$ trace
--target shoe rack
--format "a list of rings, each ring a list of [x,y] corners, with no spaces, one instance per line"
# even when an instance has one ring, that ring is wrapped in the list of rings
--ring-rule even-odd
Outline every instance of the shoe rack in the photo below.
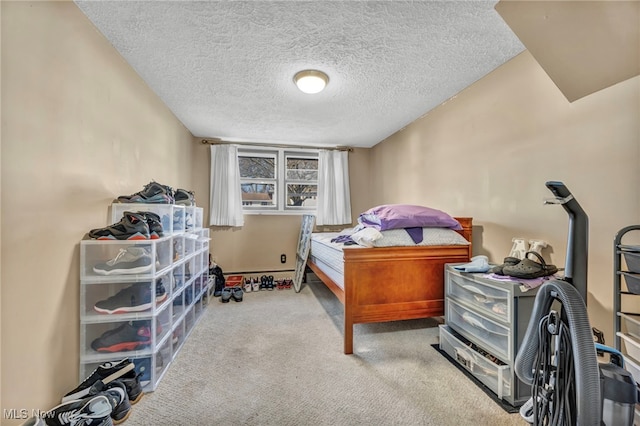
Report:
[[[614,329],[613,329],[615,348],[623,353],[624,360],[624,366],[633,376],[637,384],[640,382],[640,260],[640,244],[636,244],[640,237],[640,225],[630,225],[619,230],[614,239],[613,255],[614,261],[613,289],[613,318]],[[636,420],[640,411],[640,403],[636,407]]]
[[[118,361],[124,358],[130,358],[141,375],[141,382],[145,391],[154,391],[201,316],[208,303],[210,284],[208,273],[209,247],[209,229],[202,226],[202,208],[162,204],[115,204],[111,206],[111,224],[118,222],[125,211],[151,211],[162,217],[163,235],[160,239],[140,240],[97,240],[86,237],[80,243],[80,378],[86,377],[99,365],[107,361]]]

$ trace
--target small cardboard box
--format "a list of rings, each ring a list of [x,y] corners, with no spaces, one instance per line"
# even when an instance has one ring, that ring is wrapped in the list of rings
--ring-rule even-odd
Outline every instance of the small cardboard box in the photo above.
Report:
[[[243,276],[241,275],[232,275],[225,278],[225,287],[229,287],[242,286],[243,282]]]

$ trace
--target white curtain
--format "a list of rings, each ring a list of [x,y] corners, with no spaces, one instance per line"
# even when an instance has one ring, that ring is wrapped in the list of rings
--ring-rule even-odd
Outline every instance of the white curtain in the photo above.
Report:
[[[242,209],[242,199],[240,181],[240,175],[237,152],[237,146],[228,144],[211,145],[210,199],[210,226],[228,226],[241,227],[244,223],[244,219]]]
[[[318,187],[317,208],[316,225],[332,225],[349,224],[352,222],[351,217],[350,194],[348,162],[348,152],[335,150],[319,150],[318,173]]]

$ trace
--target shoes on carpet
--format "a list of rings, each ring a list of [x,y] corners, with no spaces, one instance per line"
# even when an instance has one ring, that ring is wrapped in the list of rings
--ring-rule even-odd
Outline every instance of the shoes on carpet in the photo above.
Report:
[[[98,352],[113,352],[137,350],[147,346],[152,343],[150,326],[146,325],[140,326],[135,326],[128,322],[105,332],[91,343],[91,347]]]
[[[258,279],[257,277],[255,278],[251,278],[252,291],[255,292],[259,291],[260,289],[260,284]]]
[[[232,287],[232,292],[231,297],[237,302],[242,302],[243,298],[243,290],[242,288],[238,286],[239,287]]]
[[[172,188],[168,186],[160,184],[154,181],[144,186],[143,190],[131,195],[119,196],[116,201],[120,203],[140,203],[163,204],[174,204],[174,193]]]
[[[226,287],[221,290],[221,299],[220,299],[222,303],[228,303],[232,297],[232,293],[233,293],[232,289],[234,288],[230,287]]]
[[[108,397],[112,408],[110,416],[114,424],[118,424],[124,422],[129,416],[131,409],[131,404],[129,400],[126,387],[120,380],[115,380],[105,385],[102,381],[98,381],[92,385],[89,392],[89,396],[104,395]]]
[[[78,425],[103,426],[109,426],[113,424],[110,416],[114,406],[111,404],[115,401],[105,394],[100,394],[70,401],[61,404],[51,409],[43,415],[46,425],[51,426],[74,426]]]
[[[106,362],[98,366],[86,379],[81,382],[79,386],[69,392],[63,397],[61,402],[66,402],[82,398],[89,394],[89,390],[93,384],[99,380],[106,384],[114,380],[125,377],[129,374],[134,371],[135,366],[133,362],[127,358],[114,362]]]
[[[262,275],[260,279],[259,291],[260,290],[266,290],[267,288],[267,277],[266,275]]]
[[[252,292],[253,284],[252,285],[253,278],[246,278],[244,284],[244,292]]]
[[[140,378],[142,375],[141,373],[137,373],[135,370],[131,370],[117,380],[124,384],[127,394],[129,400],[131,404],[135,404],[140,401],[140,400],[144,394]]]
[[[153,267],[153,261],[150,253],[143,247],[132,246],[120,250],[118,254],[115,258],[103,263],[98,264],[93,267],[93,270],[96,274],[103,275],[141,274],[150,271]]]
[[[142,214],[131,212],[124,212],[120,221],[107,227],[89,230],[89,237],[94,239],[103,240],[146,240],[150,239],[150,232],[146,217]]]

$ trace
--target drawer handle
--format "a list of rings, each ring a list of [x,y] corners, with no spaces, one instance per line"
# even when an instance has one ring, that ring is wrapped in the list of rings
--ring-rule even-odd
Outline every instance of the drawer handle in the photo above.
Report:
[[[478,303],[483,303],[487,304],[495,302],[494,301],[494,299],[488,296],[478,288],[474,286],[468,285],[462,285],[463,288],[468,291],[472,293],[474,293],[474,297]]]
[[[490,333],[495,334],[502,336],[507,336],[508,334],[493,330],[489,329],[479,320],[470,314],[466,312],[462,314],[462,319],[467,323],[474,327]]]

